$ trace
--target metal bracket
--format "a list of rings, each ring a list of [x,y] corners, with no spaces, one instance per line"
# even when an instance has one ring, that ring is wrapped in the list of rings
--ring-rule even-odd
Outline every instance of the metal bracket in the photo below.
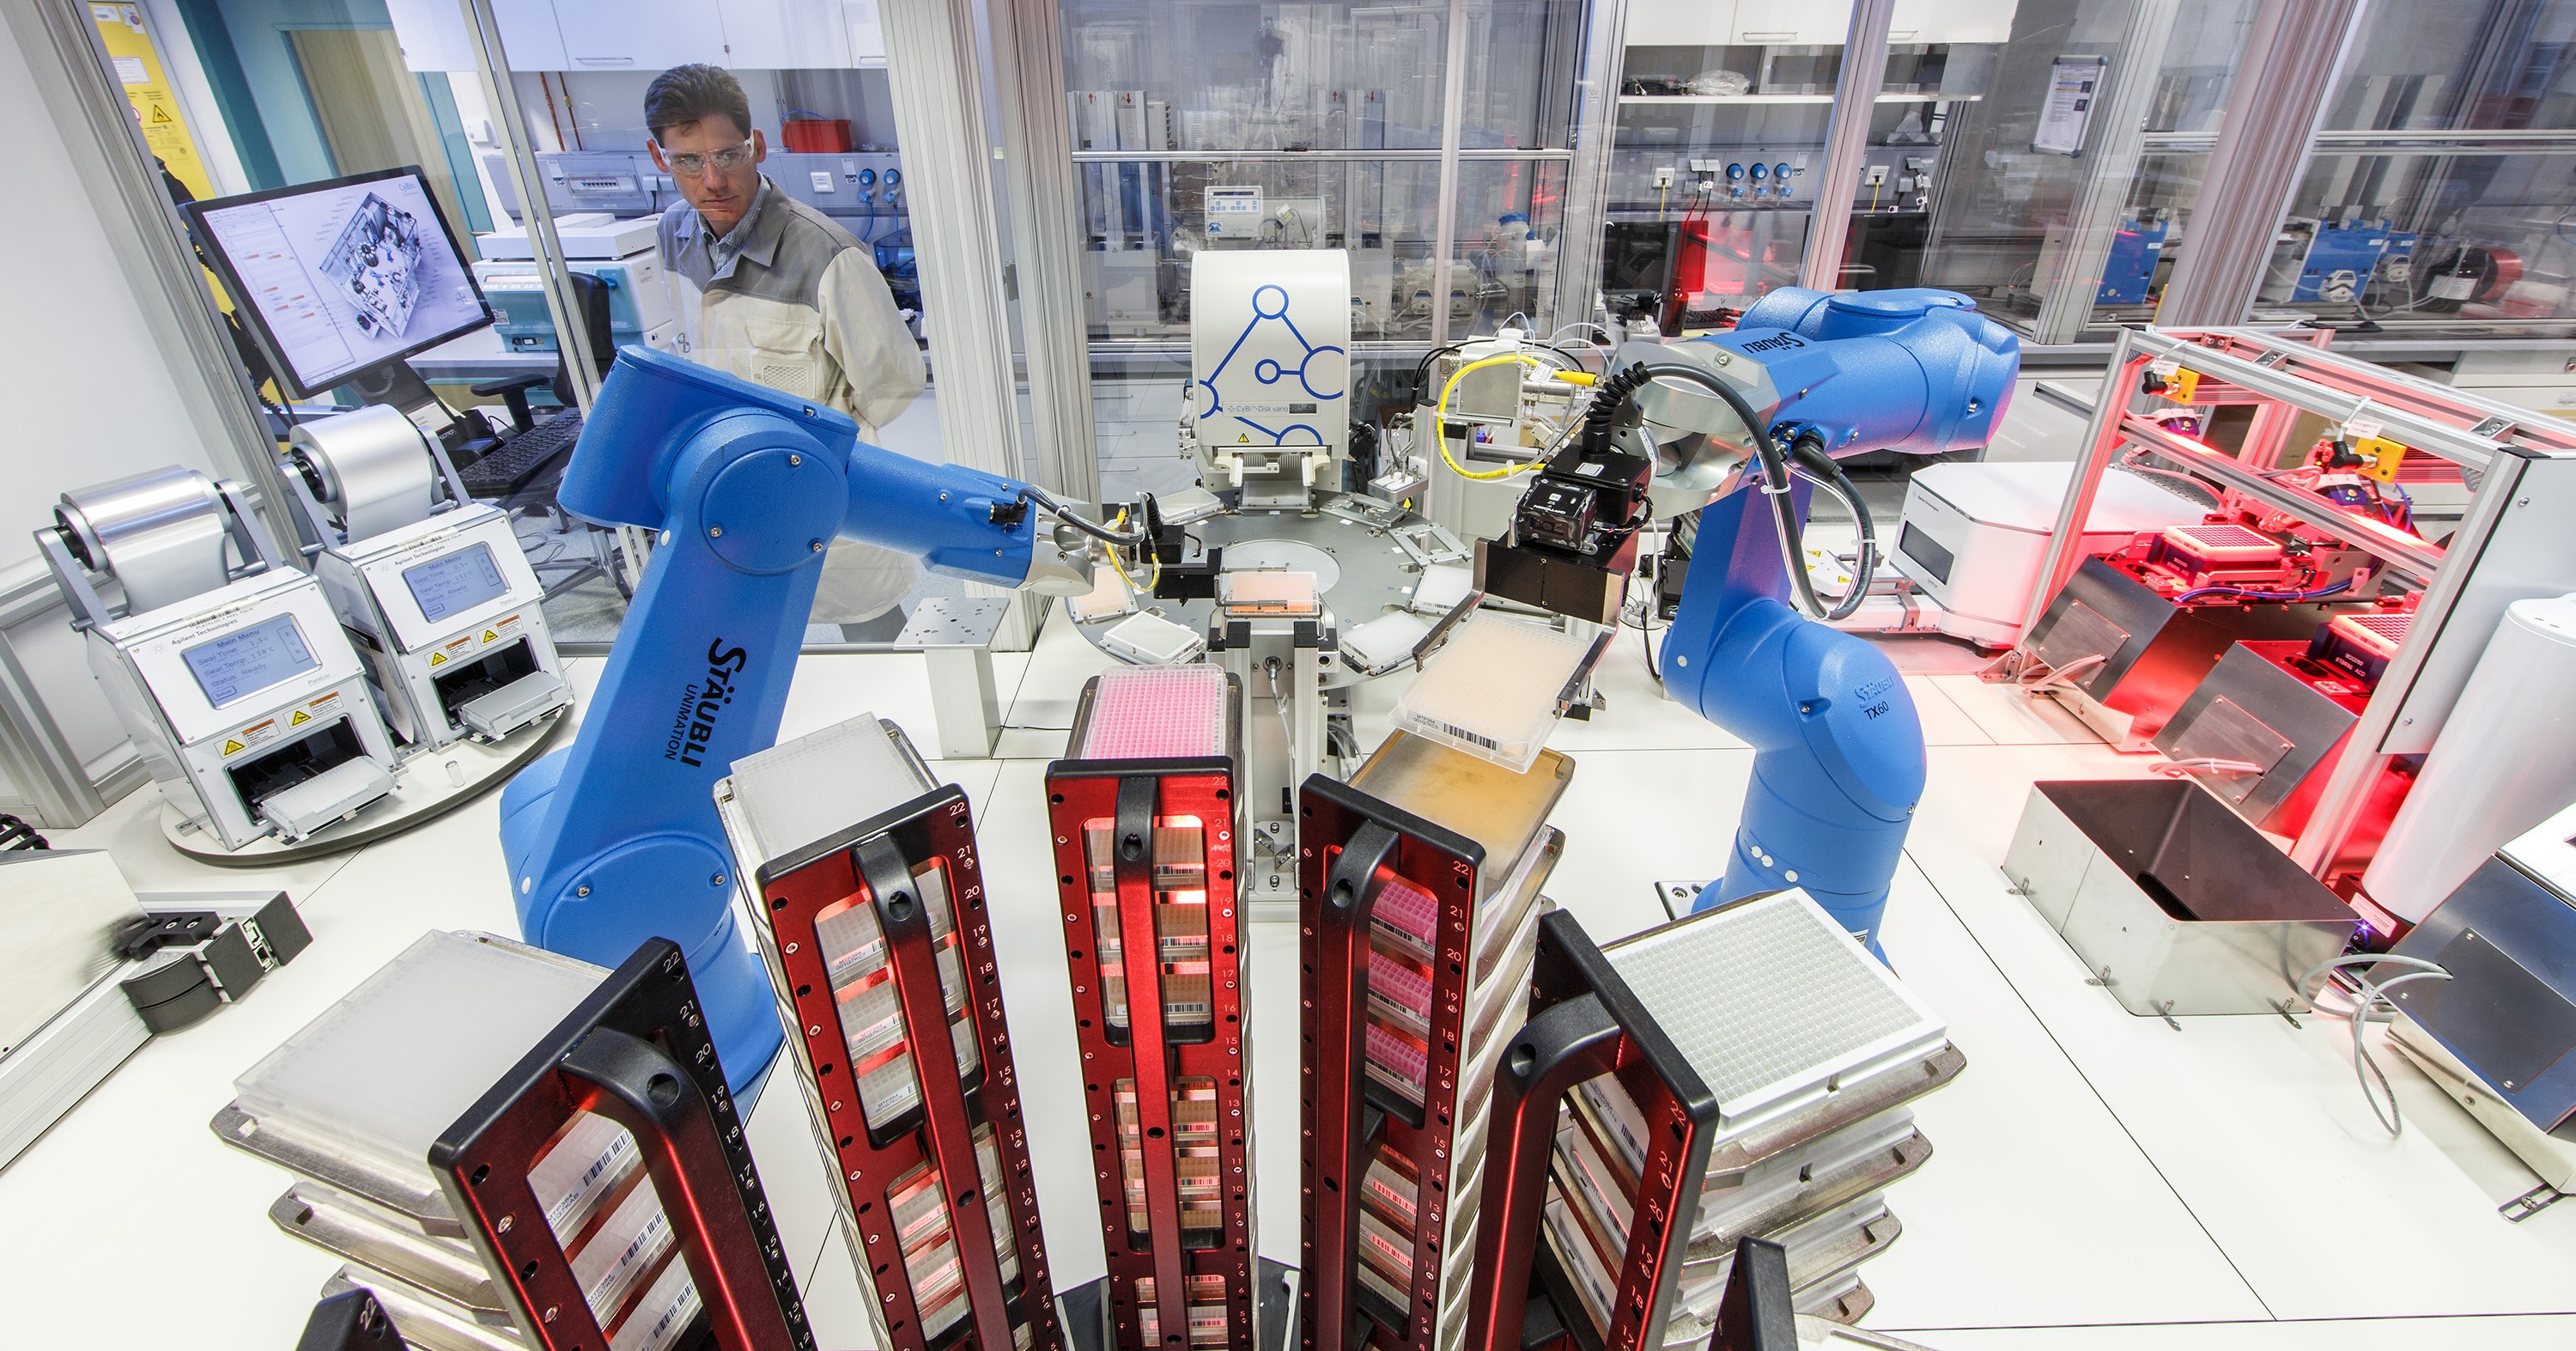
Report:
[[[2549,1183],[2543,1182],[2498,1207],[2498,1211],[2508,1222],[2521,1223],[2565,1198],[2564,1194]]]

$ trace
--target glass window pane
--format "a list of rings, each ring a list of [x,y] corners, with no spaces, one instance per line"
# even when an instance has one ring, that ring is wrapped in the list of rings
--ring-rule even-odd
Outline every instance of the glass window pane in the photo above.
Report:
[[[2102,0],[2019,5],[1981,97],[1956,108],[1937,144],[1926,231],[1918,243],[1890,237],[1873,222],[1855,255],[1881,269],[1862,285],[1930,285],[1975,295],[1984,310],[2042,341],[2074,341],[2088,330],[2149,319],[2183,247],[2207,160],[2257,8],[2253,0],[2185,0],[2170,11],[2170,27],[2153,20],[2158,11]],[[2084,94],[2079,154],[2065,154],[2041,124],[2053,81],[2070,71],[2096,81]],[[2136,110],[2134,123],[2098,115],[2105,109]],[[2142,63],[2149,84],[2131,85]]]
[[[2326,127],[2330,130],[2576,129],[2576,0],[2512,0],[2469,6],[2417,0],[2393,0],[2371,6],[2345,62],[2345,76],[2331,103]]]
[[[2576,238],[2569,237],[2570,181],[2576,181],[2576,145],[2534,147],[2530,153],[2465,154],[2446,148],[2380,154],[2320,153],[2315,156],[2265,273],[2255,317],[2283,310],[2342,318],[2366,317],[2384,324],[2450,326],[2463,322],[2546,321],[2576,318],[2568,277],[2576,271]]]

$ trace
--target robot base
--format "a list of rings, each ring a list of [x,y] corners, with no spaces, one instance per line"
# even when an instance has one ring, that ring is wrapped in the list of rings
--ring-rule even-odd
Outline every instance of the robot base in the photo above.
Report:
[[[268,868],[339,853],[395,836],[459,808],[500,785],[550,747],[565,727],[568,710],[556,710],[498,744],[460,740],[442,748],[416,751],[396,769],[394,790],[351,816],[291,845],[269,835],[238,850],[225,849],[213,834],[190,824],[182,811],[165,799],[157,815],[162,836],[174,849],[194,860],[224,867]]]

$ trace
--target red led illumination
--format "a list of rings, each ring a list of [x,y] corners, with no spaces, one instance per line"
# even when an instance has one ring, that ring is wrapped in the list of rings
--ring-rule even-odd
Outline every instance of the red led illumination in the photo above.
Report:
[[[1236,893],[1236,817],[1231,758],[1205,755],[1190,758],[1058,761],[1048,771],[1049,808],[1064,938],[1071,973],[1115,1335],[1121,1349],[1250,1346],[1255,1342],[1239,905]],[[1119,744],[1205,747],[1209,740],[1131,729]],[[1106,732],[1118,701],[1086,699],[1080,724]],[[1103,744],[1077,733],[1078,745]]]
[[[891,1351],[942,1351],[967,1345],[991,1351],[1062,1351],[1021,1107],[968,802],[961,790],[947,784],[823,844],[775,859],[758,871],[759,894],[796,1023],[789,1031],[806,1087],[827,1130]]]

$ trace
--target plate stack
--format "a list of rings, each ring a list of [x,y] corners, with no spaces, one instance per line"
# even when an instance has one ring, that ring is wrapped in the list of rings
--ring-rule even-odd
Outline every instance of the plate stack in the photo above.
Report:
[[[1753,899],[1607,945],[1602,952],[1660,1024],[1718,1102],[1718,1121],[1688,1243],[1656,1347],[1707,1346],[1739,1238],[1762,1236],[1785,1246],[1797,1311],[1849,1324],[1875,1302],[1857,1269],[1892,1243],[1902,1229],[1886,1203],[1885,1188],[1922,1165],[1932,1152],[1906,1104],[1955,1077],[1965,1064],[1939,1019],[1800,891]],[[1572,1324],[1587,1325],[1594,1345],[1606,1334],[1645,1149],[1646,1119],[1618,1079],[1604,1076],[1579,1086],[1560,1115],[1543,1223],[1541,1274]]]
[[[1336,906],[1307,901],[1302,923],[1309,1038],[1306,1186],[1329,1197],[1357,1179],[1356,1204],[1309,1208],[1301,1314],[1313,1328],[1364,1329],[1344,1345],[1451,1351],[1465,1340],[1478,1207],[1447,1201],[1480,1194],[1493,1083],[1503,1049],[1522,1024],[1541,911],[1539,893],[1563,850],[1564,835],[1544,823],[1569,782],[1574,764],[1559,752],[1539,750],[1526,774],[1399,730],[1343,785],[1316,775],[1303,789],[1301,834],[1307,894],[1324,898],[1336,887],[1342,854],[1381,845],[1385,862],[1364,924],[1354,925]],[[1347,1261],[1348,1282],[1314,1274]],[[1373,1138],[1362,1123],[1384,1114]]]
[[[298,1175],[269,1213],[283,1230],[345,1260],[322,1294],[363,1288],[375,1294],[406,1343],[433,1351],[525,1351],[509,1283],[497,1277],[473,1239],[475,1218],[464,1212],[427,1161],[440,1135],[483,1100],[608,974],[598,967],[487,935],[431,932],[236,1080],[236,1097],[211,1123],[225,1141]],[[700,1300],[632,1134],[604,1116],[582,1112],[537,1154],[527,1180],[614,1351],[665,1351],[700,1321]]]

